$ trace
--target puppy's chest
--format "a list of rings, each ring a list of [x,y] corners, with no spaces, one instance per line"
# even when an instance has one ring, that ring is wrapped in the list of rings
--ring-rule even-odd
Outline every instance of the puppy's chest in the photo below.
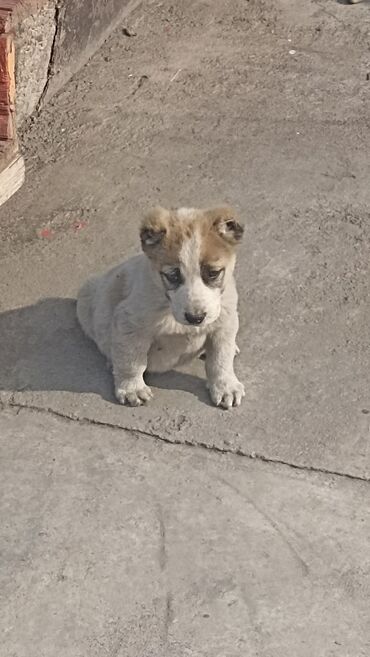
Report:
[[[206,335],[205,333],[196,333],[192,334],[186,333],[179,333],[177,334],[167,334],[157,335],[148,353],[148,371],[155,372],[163,372],[185,363],[197,356],[203,351]]]
[[[206,331],[180,325],[171,318],[166,321],[162,322],[150,348],[148,356],[148,370],[154,372],[161,372],[166,371],[195,357],[201,352],[204,346],[206,335]]]
[[[153,341],[152,346],[160,351],[176,353],[180,354],[183,353],[192,353],[198,350],[200,346],[204,344],[206,336],[205,334],[191,334],[187,333],[183,334],[179,333],[180,334],[163,334],[156,336],[155,340]]]

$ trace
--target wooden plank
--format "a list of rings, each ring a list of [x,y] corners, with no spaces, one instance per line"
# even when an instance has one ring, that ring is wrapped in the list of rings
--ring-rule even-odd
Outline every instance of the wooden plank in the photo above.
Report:
[[[13,159],[7,164],[3,170],[0,170],[0,206],[11,197],[23,184],[25,176],[25,166],[23,157],[17,152],[16,152]],[[0,167],[1,165],[1,158],[0,160]]]

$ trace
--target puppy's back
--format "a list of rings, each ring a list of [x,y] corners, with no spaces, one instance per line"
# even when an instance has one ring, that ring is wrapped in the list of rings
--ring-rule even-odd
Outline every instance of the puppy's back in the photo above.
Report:
[[[79,291],[77,298],[77,305],[76,309],[78,321],[86,335],[95,341],[94,322],[94,310],[96,293],[100,278],[101,277],[95,276],[86,281]]]
[[[111,346],[111,322],[116,307],[129,294],[136,271],[145,258],[144,256],[137,256],[117,266],[102,275],[94,276],[86,281],[80,290],[77,297],[77,317],[82,328],[86,335],[95,341],[100,351],[110,360]]]

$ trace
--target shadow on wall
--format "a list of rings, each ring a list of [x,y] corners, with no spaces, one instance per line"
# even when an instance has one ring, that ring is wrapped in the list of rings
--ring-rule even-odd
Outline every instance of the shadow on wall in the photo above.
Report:
[[[107,401],[115,402],[112,376],[107,367],[106,360],[97,349],[94,343],[83,334],[76,317],[76,303],[74,299],[64,298],[47,298],[33,305],[0,313],[0,324],[1,345],[0,354],[0,390],[9,391],[65,391],[79,393],[95,393]],[[159,388],[187,391],[195,395],[200,401],[209,404],[204,380],[198,376],[181,372],[170,372],[163,375],[150,376],[149,383]]]

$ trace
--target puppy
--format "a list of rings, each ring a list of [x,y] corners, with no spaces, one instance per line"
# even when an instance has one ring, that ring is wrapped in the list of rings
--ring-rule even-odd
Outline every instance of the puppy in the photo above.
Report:
[[[245,389],[234,373],[233,361],[237,351],[236,338],[238,329],[237,294],[234,276],[235,248],[242,238],[243,229],[231,208],[206,209],[206,210],[183,208],[173,211],[157,207],[144,218],[140,233],[143,254],[132,258],[103,275],[89,279],[79,292],[77,303],[77,315],[84,332],[94,340],[113,368],[116,397],[120,403],[137,406],[150,400],[153,394],[142,378],[145,372],[165,372],[204,354],[210,396],[215,405],[228,409],[240,405]]]

